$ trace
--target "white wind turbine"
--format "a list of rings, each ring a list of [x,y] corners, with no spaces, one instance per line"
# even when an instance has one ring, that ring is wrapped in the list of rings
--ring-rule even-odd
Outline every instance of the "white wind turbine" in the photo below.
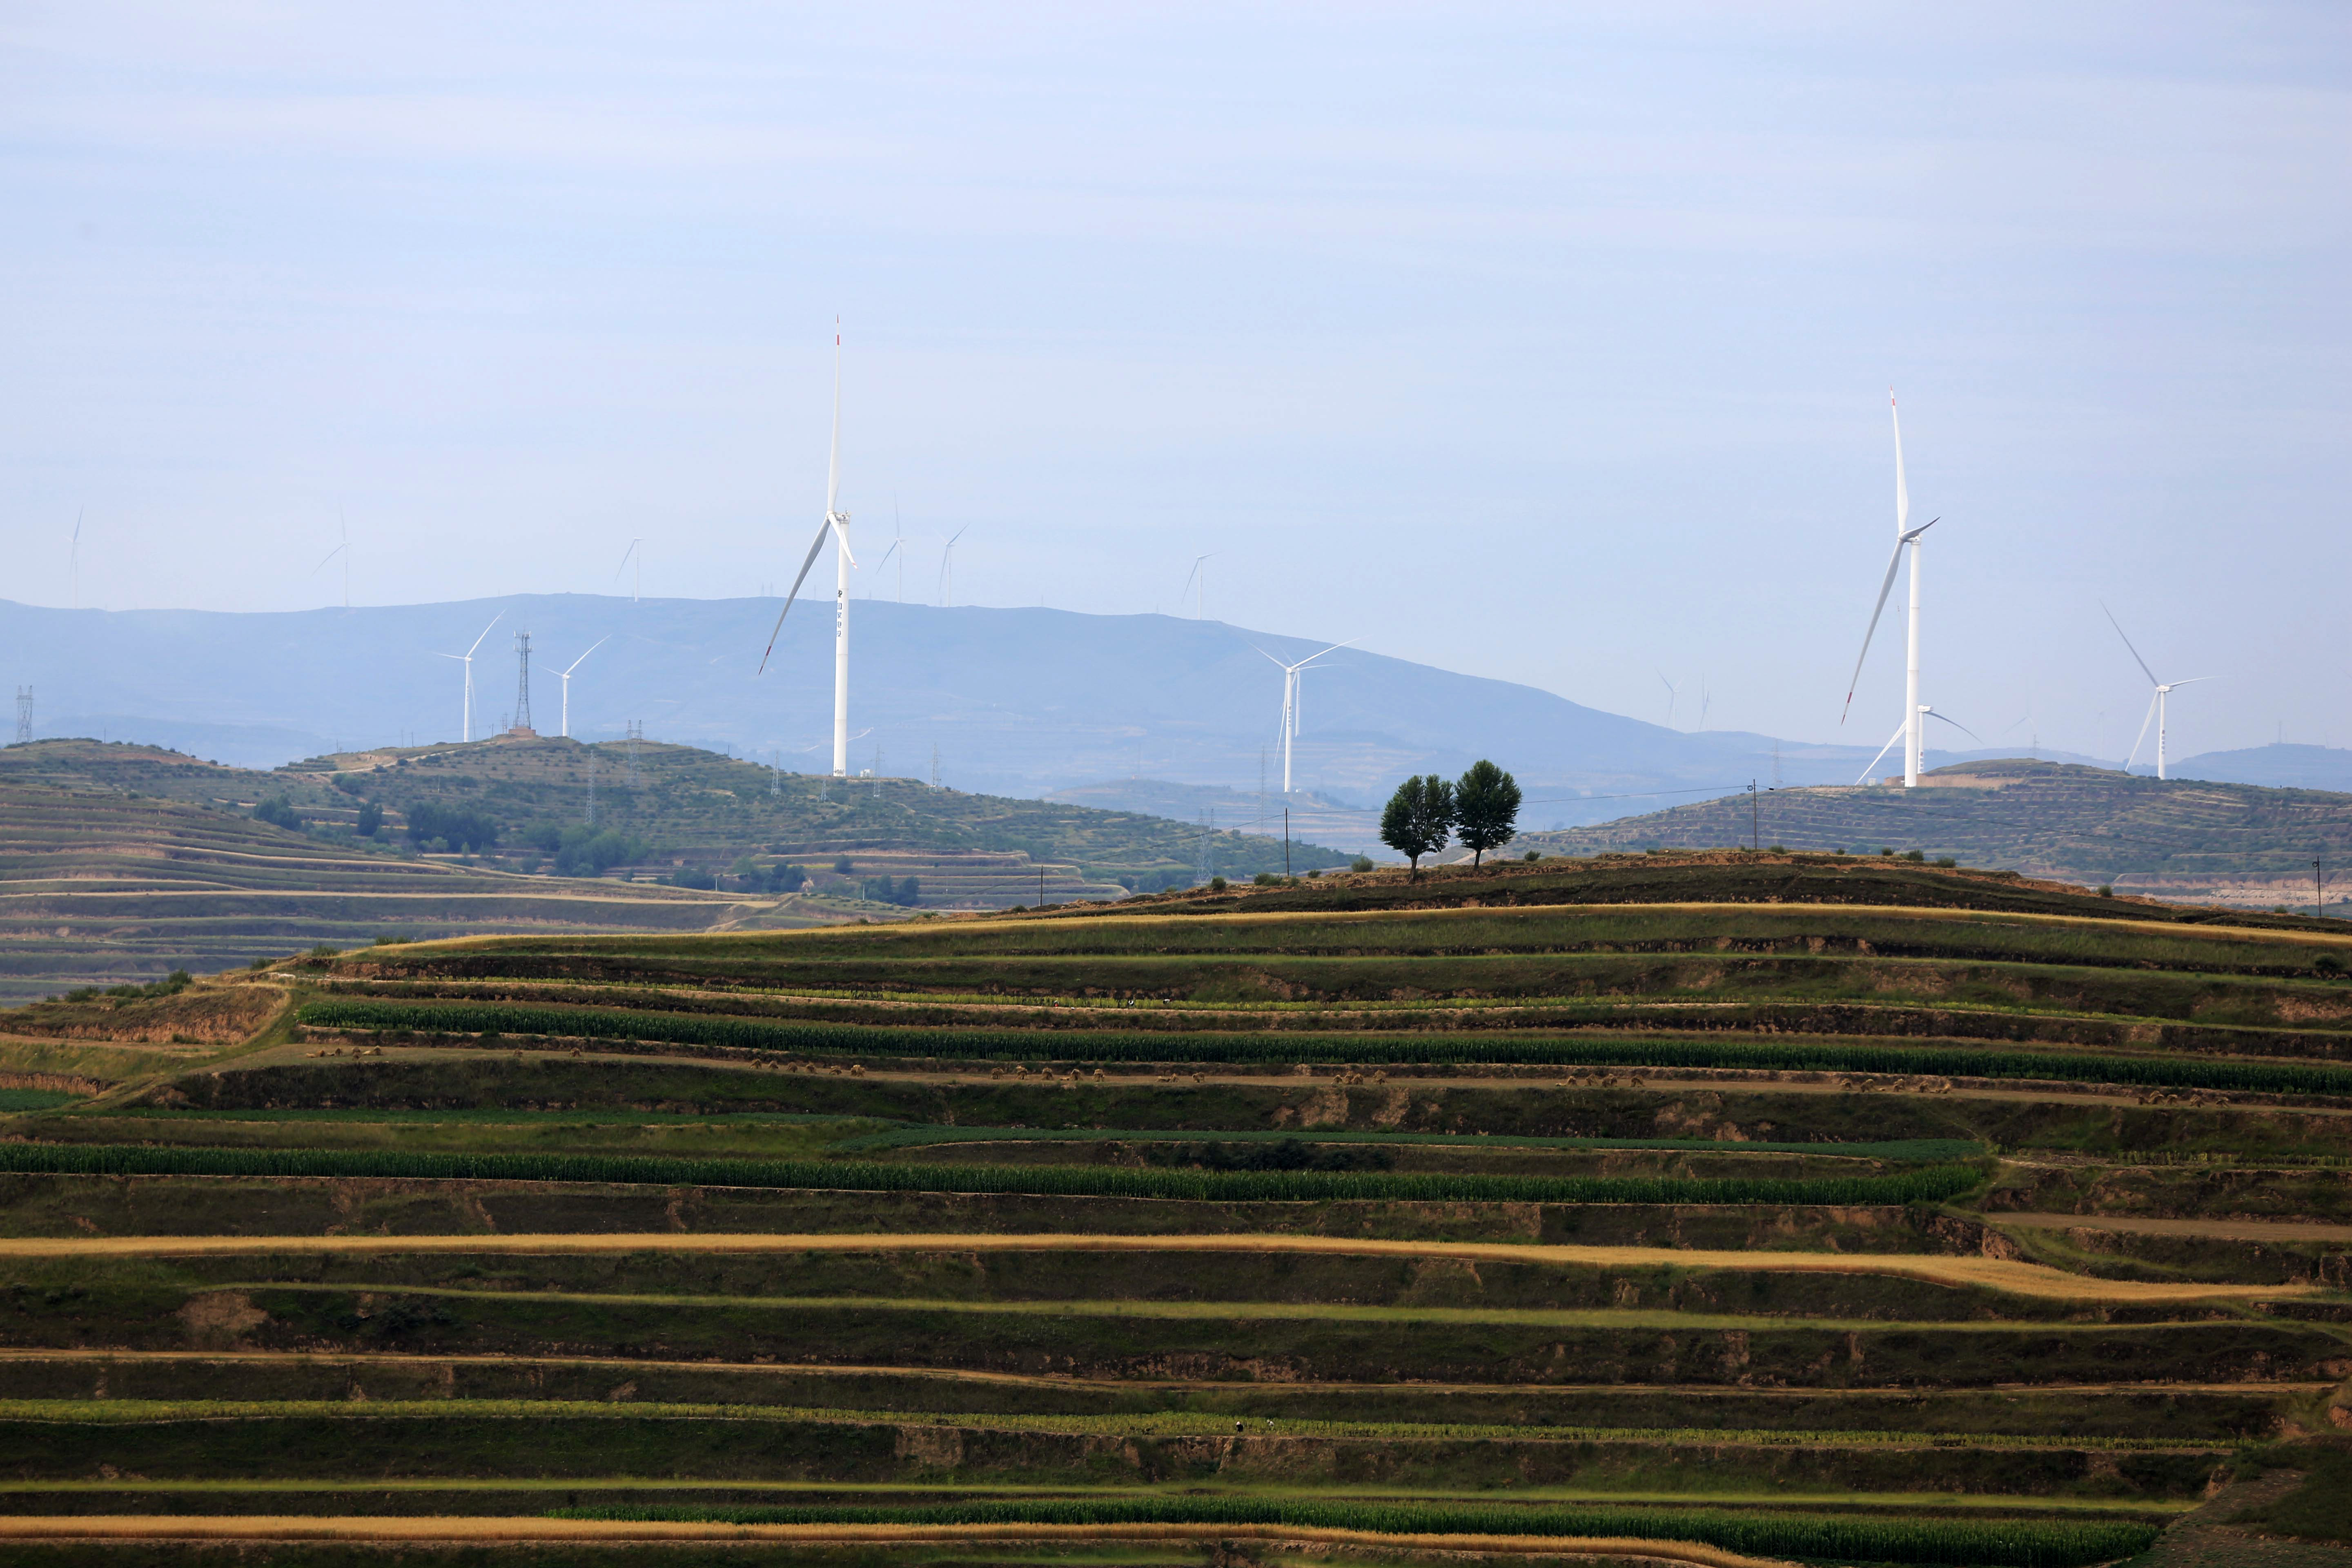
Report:
[[[341,555],[343,559],[342,579],[343,595],[343,607],[347,610],[351,607],[349,574],[350,557],[347,523],[339,523],[341,541],[313,569],[312,575]]]
[[[838,777],[847,776],[849,633],[848,629],[849,573],[856,564],[850,549],[847,528],[849,516],[838,509],[838,457],[840,425],[840,381],[841,341],[837,320],[834,389],[834,417],[828,471],[827,500],[824,518],[776,622],[760,668],[762,672],[786,616],[818,554],[829,537],[836,542],[836,611],[833,775]]]
[[[576,658],[571,666],[558,671],[562,695],[561,709],[560,736],[569,738],[568,701],[569,692],[568,683],[574,670],[605,640],[610,640],[607,635]]]
[[[615,580],[622,571],[629,567],[634,558],[637,569],[633,578],[632,600],[633,604],[640,601],[642,572],[642,537],[632,538],[630,544],[614,574]]]
[[[1895,449],[1896,541],[1852,678],[1841,724],[1850,710],[1859,674],[1906,547],[1910,552],[1910,562],[1905,722],[1899,733],[1906,739],[1905,787],[1918,786],[1924,740],[1924,719],[1930,710],[1920,702],[1921,538],[1940,518],[1915,529],[1907,528],[1908,501],[1897,409],[1890,389],[1890,411],[1893,417]]]
[[[1206,575],[1204,568],[1207,561],[1213,558],[1217,552],[1208,552],[1195,558],[1183,588],[1180,590],[1179,605],[1184,592],[1192,591],[1197,581],[1200,588],[1196,595],[1196,619],[1204,618],[1204,605]]]
[[[2179,687],[2211,679],[2202,677],[2170,682],[2158,682],[2103,601],[2101,607],[2153,687],[2151,703],[2125,766],[2127,773],[2141,744],[2145,740],[2150,721],[2155,721],[2158,736],[2157,759],[2157,778],[2161,781],[2167,778],[2167,731],[2166,711],[2168,694]]]
[[[940,585],[941,607],[949,607],[952,601],[952,549],[969,527],[968,523],[949,539],[943,548],[940,574]]]
[[[905,558],[903,531],[897,507],[894,502],[894,534],[892,542],[877,563],[877,572],[884,566],[888,565],[894,557],[898,560],[894,602],[903,603],[903,580]]]
[[[464,710],[461,726],[461,739],[466,742],[471,742],[471,723],[475,704],[471,661],[481,642],[502,616],[503,612],[499,613],[464,655],[437,653],[434,656],[459,660],[464,665]]]
[[[1329,653],[1352,645],[1359,638],[1330,646],[1296,663],[1286,663],[1262,648],[1255,648],[1284,670],[1284,691],[1280,731],[1283,753],[1283,792],[1286,796],[1292,793],[1293,767],[1293,742],[1300,727],[1300,702],[1303,671]]]

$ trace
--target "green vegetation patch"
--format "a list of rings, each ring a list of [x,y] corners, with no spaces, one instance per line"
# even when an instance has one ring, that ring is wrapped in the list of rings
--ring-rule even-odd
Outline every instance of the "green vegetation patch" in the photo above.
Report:
[[[2073,1568],[2131,1556],[2151,1546],[2159,1531],[2152,1525],[2116,1522],[1912,1520],[1734,1513],[1727,1511],[1447,1503],[1306,1501],[1194,1497],[1144,1500],[1092,1500],[961,1502],[919,1508],[764,1507],[626,1507],[551,1510],[551,1517],[634,1521],[675,1520],[737,1523],[872,1523],[914,1525],[1008,1523],[1098,1525],[1160,1523],[1255,1524],[1355,1530],[1385,1534],[1469,1534],[1625,1537],[1696,1542],[1745,1552],[1850,1562],[1984,1565],[1988,1568]]]
[[[1863,1205],[1945,1201],[1980,1184],[1984,1173],[1967,1165],[1932,1165],[1890,1176],[1803,1179],[1511,1176],[1465,1173],[1297,1171],[1213,1171],[1170,1167],[957,1165],[523,1153],[441,1153],[419,1152],[17,1143],[0,1145],[0,1171],[39,1173],[392,1178],[829,1189],[882,1192],[995,1193],[1244,1202],[1356,1200],[1707,1205],[1743,1204]]]
[[[1076,1128],[1053,1129],[924,1124],[899,1127],[848,1140],[835,1147],[843,1153],[933,1144],[1007,1142],[1117,1142],[1358,1143],[1502,1148],[1683,1151],[1714,1154],[1793,1153],[1926,1163],[1962,1162],[1982,1157],[1987,1152],[1983,1144],[1962,1139],[1917,1139],[1869,1142],[1789,1142],[1667,1138],[1551,1137],[1511,1134],[1374,1131],[1339,1129],[1149,1130]]]
[[[75,1101],[86,1097],[72,1091],[34,1089],[0,1089],[0,1113],[15,1113],[51,1110]]]

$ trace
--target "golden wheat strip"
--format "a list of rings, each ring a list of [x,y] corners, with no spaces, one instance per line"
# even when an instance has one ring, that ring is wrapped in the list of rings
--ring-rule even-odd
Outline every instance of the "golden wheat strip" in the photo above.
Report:
[[[1662,1247],[1424,1241],[1256,1234],[1146,1236],[1074,1234],[787,1234],[645,1233],[430,1236],[0,1237],[0,1258],[153,1257],[315,1253],[391,1254],[475,1253],[572,1255],[625,1253],[991,1252],[1052,1251],[1319,1254],[1427,1258],[1621,1269],[1670,1267],[1690,1269],[1887,1275],[2047,1299],[2152,1303],[2234,1299],[2283,1299],[2308,1294],[2317,1287],[2111,1280],[2070,1274],[2043,1265],[1983,1257],[1685,1249]]]

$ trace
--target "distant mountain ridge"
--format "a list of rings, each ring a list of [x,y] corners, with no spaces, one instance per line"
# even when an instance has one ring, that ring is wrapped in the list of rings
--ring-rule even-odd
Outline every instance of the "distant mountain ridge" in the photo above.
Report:
[[[0,674],[36,691],[35,733],[147,741],[245,765],[270,766],[312,752],[457,738],[462,670],[443,654],[463,654],[496,618],[474,661],[478,736],[503,729],[515,706],[514,631],[533,634],[532,718],[541,733],[558,730],[561,689],[554,673],[605,637],[572,680],[572,731],[587,739],[617,738],[636,720],[647,736],[820,772],[830,766],[830,617],[822,605],[795,608],[765,675],[754,675],[778,603],[772,597],[693,602],[555,594],[435,605],[257,614],[49,609],[0,602]],[[950,608],[854,601],[853,769],[924,779],[977,791],[1030,796],[1135,775],[1244,791],[1279,769],[1280,676],[1258,650],[1296,658],[1320,646],[1299,638],[1160,615],[1095,616],[1044,609]],[[1349,649],[1307,675],[1295,782],[1327,797],[1374,805],[1408,772],[1454,773],[1491,755],[1529,785],[1533,826],[1599,820],[1622,812],[1622,802],[1582,798],[1669,789],[1728,789],[1752,776],[1806,783],[1848,783],[1870,755],[1866,747],[1810,745],[1737,731],[1685,732],[1586,707],[1533,688]]]

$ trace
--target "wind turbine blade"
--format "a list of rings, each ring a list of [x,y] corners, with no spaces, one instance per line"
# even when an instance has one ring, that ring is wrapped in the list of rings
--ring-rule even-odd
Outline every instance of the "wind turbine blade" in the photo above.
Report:
[[[2137,653],[2109,608],[2101,600],[2101,607],[2121,639],[2125,641],[2127,648],[2153,686],[2160,684],[2154,676],[2152,671]]]
[[[503,616],[502,611],[494,616],[492,622],[486,626],[485,630],[469,648],[466,658],[470,658],[482,641]]]
[[[850,546],[847,533],[837,519],[829,514],[826,525],[831,528],[838,537],[841,550],[853,568],[856,568],[858,563]]]
[[[1277,657],[1253,644],[1248,644],[1251,647],[1281,668],[1286,672],[1295,668],[1286,664]]]
[[[1900,430],[1899,413],[1894,392],[1890,386],[1890,413],[1893,425],[1895,450],[1895,496],[1898,536],[1906,531],[1907,525],[1908,503],[1907,488]]]
[[[2149,706],[2144,718],[2142,729],[2136,737],[2134,745],[2126,762],[2125,770],[2127,773],[2137,757],[2137,752],[2146,736],[2148,728],[2154,720],[2161,696],[2159,692],[2152,695]]]
[[[1897,742],[1903,739],[1908,725],[1900,727],[1865,767],[1856,781],[1857,784],[1866,784],[1870,774]]]
[[[2190,678],[2186,679],[2167,683],[2171,689],[2189,684],[2210,680],[2216,678]]]
[[[1978,736],[1965,726],[1930,708],[1923,710],[1928,716],[1960,730],[1980,744],[1984,744],[1981,737]]]
[[[841,399],[841,343],[840,322],[836,317],[836,334],[832,437],[829,461],[826,510],[829,518],[837,512],[837,491]]]
[[[1318,659],[1331,652],[1344,648],[1362,640],[1360,637],[1341,643],[1331,645],[1298,663],[1295,668],[1303,668],[1311,665]]]
[[[821,525],[776,621],[756,675],[763,671],[785,617],[796,597],[798,590],[808,574],[821,549],[835,531],[830,518]]]
[[[1859,674],[1895,578],[1900,562],[1903,542],[1899,540],[1890,559],[1857,661],[1850,679],[1848,695],[1841,714],[1841,725],[1850,709],[1854,691],[1858,687]]]
[[[604,642],[609,639],[609,635],[601,638],[574,660],[562,673],[567,676],[575,670],[584,659]]]
[[[329,552],[312,569],[312,573],[307,575],[314,575],[345,549],[347,545],[340,544]]]

